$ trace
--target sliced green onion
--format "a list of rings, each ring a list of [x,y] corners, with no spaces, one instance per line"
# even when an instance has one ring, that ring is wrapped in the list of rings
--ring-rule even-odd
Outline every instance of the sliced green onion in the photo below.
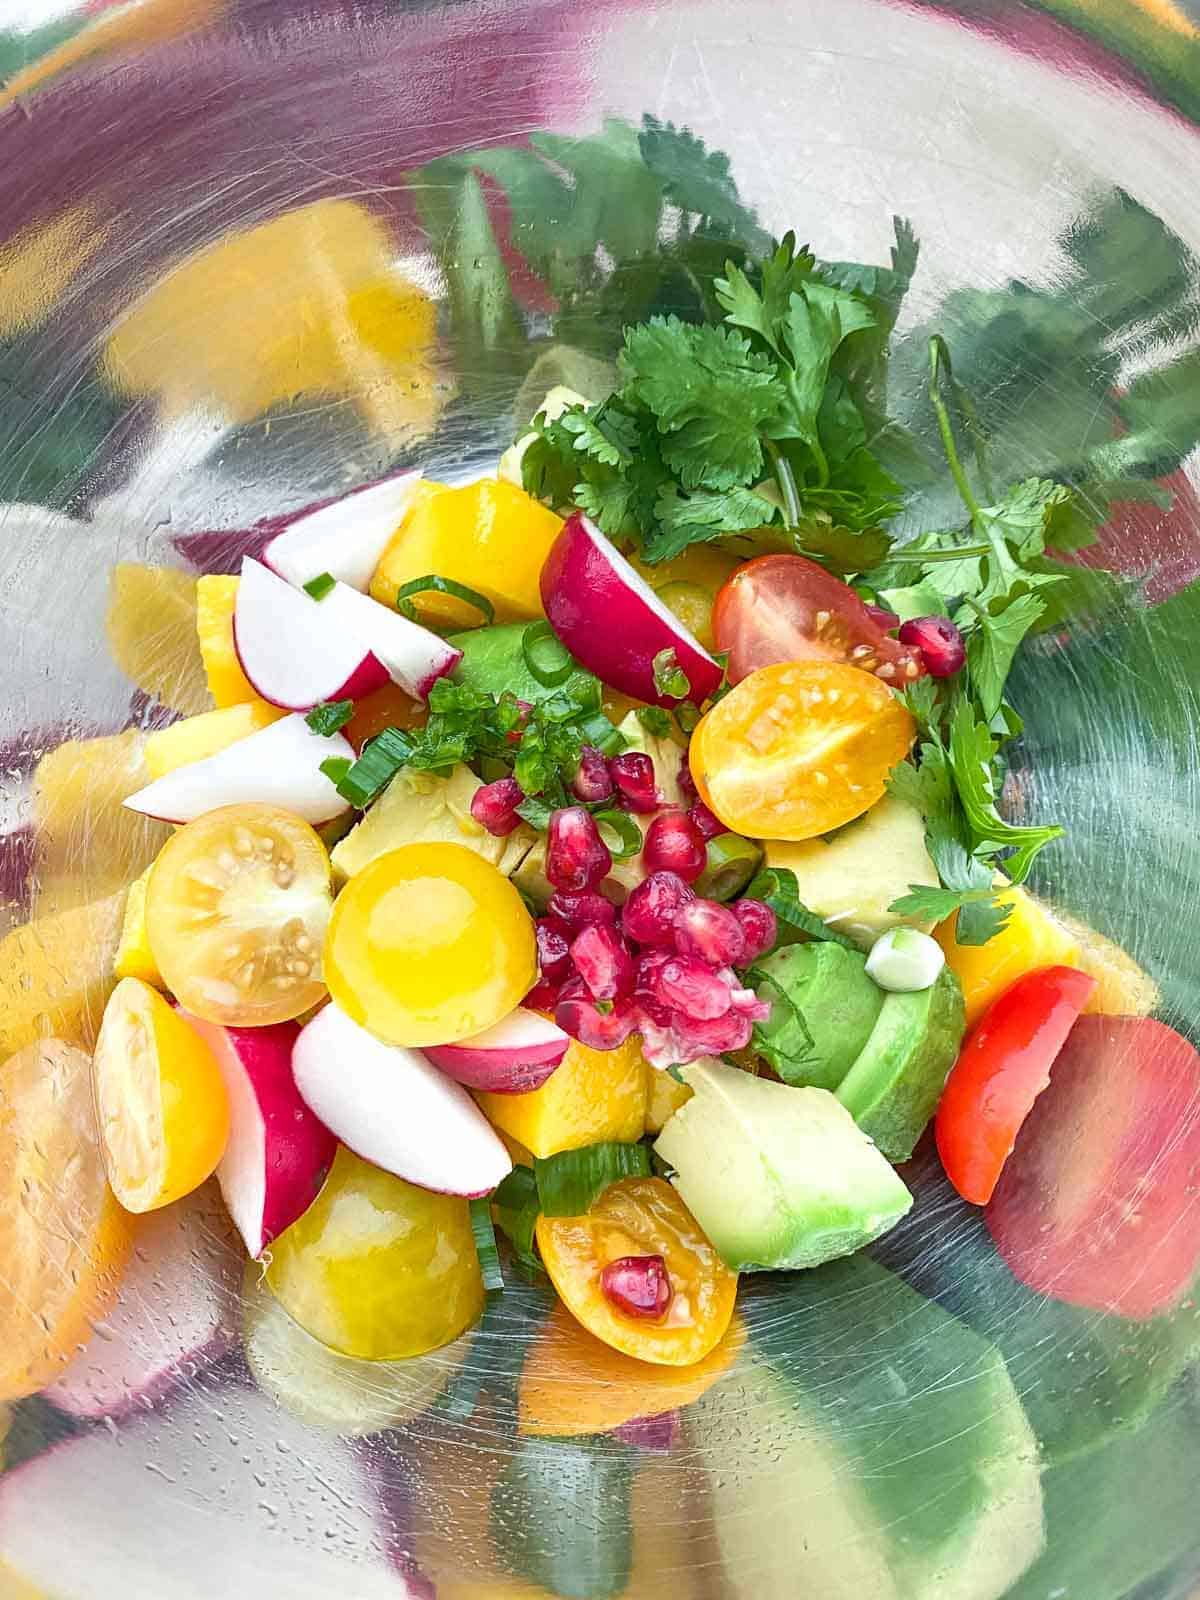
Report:
[[[335,586],[335,579],[327,571],[317,575],[303,585],[304,590],[316,601],[322,600]]]
[[[614,860],[627,860],[640,852],[644,845],[644,835],[631,814],[612,808],[594,813],[593,819]]]
[[[354,764],[349,759],[341,757],[331,757],[322,762],[319,769],[341,792],[341,785]]]
[[[588,744],[600,749],[605,756],[612,756],[620,753],[625,749],[627,742],[624,736],[608,717],[598,710],[579,722],[578,727],[582,743]]]
[[[733,833],[723,833],[706,842],[707,865],[695,885],[696,892],[705,898],[725,902],[739,897],[757,873],[761,863],[763,851],[757,844]]]
[[[690,681],[679,663],[673,647],[668,647],[654,656],[652,665],[654,686],[657,692],[663,696],[678,699],[684,699],[690,692]]]
[[[411,597],[425,593],[435,593],[449,595],[474,607],[483,618],[483,625],[491,625],[495,616],[495,607],[487,597],[464,585],[436,574],[428,574],[403,584],[397,591],[395,603],[398,610],[410,620],[420,623],[422,619],[411,602]]]
[[[701,712],[693,702],[686,700],[676,707],[674,713],[676,722],[681,732],[685,737],[689,737],[701,720]]]
[[[324,702],[312,708],[305,717],[306,723],[314,733],[329,737],[338,732],[353,716],[354,704],[350,699],[336,702]]]
[[[522,636],[522,653],[526,667],[540,685],[554,689],[567,681],[575,669],[574,659],[554,633],[548,622],[541,620],[529,624]]]
[[[527,796],[515,809],[517,815],[539,832],[547,832],[553,808],[539,796]]]
[[[399,729],[387,728],[366,744],[359,757],[337,783],[338,793],[352,804],[361,809],[373,800],[407,762],[411,747],[408,737]]]
[[[490,1293],[504,1290],[504,1284],[491,1213],[491,1196],[472,1198],[469,1203],[470,1222],[478,1256],[485,1290]]]
[[[638,721],[649,733],[660,738],[669,737],[671,732],[671,720],[669,714],[660,707],[638,706],[635,713]]]
[[[541,1210],[547,1216],[581,1216],[588,1210],[596,1198],[612,1184],[628,1177],[648,1177],[652,1172],[648,1149],[640,1144],[604,1142],[557,1154],[547,1158],[535,1158],[534,1167]]]
[[[540,1209],[537,1183],[533,1169],[517,1164],[490,1196],[496,1212],[496,1224],[508,1238],[517,1257],[534,1267],[539,1265],[535,1251],[534,1232]]]
[[[477,764],[479,775],[486,784],[497,781],[511,775],[511,766],[500,758],[488,755],[479,756]]]

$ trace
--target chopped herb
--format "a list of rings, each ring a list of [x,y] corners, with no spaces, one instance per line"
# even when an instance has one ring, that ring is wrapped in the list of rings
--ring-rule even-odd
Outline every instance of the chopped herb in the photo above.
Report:
[[[341,785],[354,764],[347,758],[339,757],[333,757],[325,759],[320,765],[320,771],[340,790]]]
[[[320,735],[329,737],[337,733],[354,715],[354,703],[350,699],[336,702],[324,702],[314,707],[308,713],[305,720],[312,731]]]
[[[653,657],[652,665],[654,686],[657,692],[667,698],[682,699],[689,693],[690,683],[685,672],[679,664],[674,647],[668,647]]]
[[[647,706],[638,706],[635,712],[638,721],[649,733],[659,738],[669,737],[671,732],[671,718],[668,712],[659,707]]]
[[[336,581],[328,572],[324,572],[312,578],[303,585],[304,590],[316,601],[320,601],[335,588]]]

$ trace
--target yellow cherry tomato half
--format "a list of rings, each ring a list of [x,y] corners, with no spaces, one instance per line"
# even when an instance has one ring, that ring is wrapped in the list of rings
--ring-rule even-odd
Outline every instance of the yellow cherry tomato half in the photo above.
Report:
[[[738,1276],[725,1265],[670,1183],[656,1178],[632,1178],[610,1185],[581,1218],[539,1217],[535,1235],[547,1271],[564,1305],[583,1326],[610,1347],[639,1360],[670,1366],[690,1366],[704,1359],[724,1336],[734,1312]],[[604,1267],[625,1257],[662,1256],[672,1292],[663,1318],[651,1321],[626,1314],[606,1296],[601,1285]]]
[[[303,1329],[333,1351],[367,1360],[393,1360],[420,1355],[449,1343],[478,1319],[485,1301],[482,1280],[466,1199],[424,1190],[367,1163],[340,1146],[322,1190],[310,1208],[270,1246],[266,1282],[282,1306]]]
[[[691,772],[702,799],[730,831],[751,837],[801,841],[829,831],[858,817],[883,796],[888,775],[911,748],[917,730],[912,716],[888,687],[870,673],[836,662],[804,661],[767,666],[751,673],[705,714],[693,734],[689,755]]]
[[[536,948],[532,921],[517,891],[503,874],[473,851],[455,843],[413,843],[381,856],[352,878],[337,900],[325,948],[325,975],[332,997],[355,1021],[389,1042],[410,1047],[452,1042],[484,1030],[514,1009],[536,981]]]
[[[133,976],[119,982],[106,1006],[93,1060],[93,1078],[101,1147],[110,1186],[124,1209],[138,1214],[165,1206],[198,1188],[211,1174],[225,1151],[230,1121],[228,1097],[219,1066],[206,1041],[154,989]]]
[[[228,1026],[266,1025],[295,1018],[325,997],[320,972],[321,949],[332,906],[330,862],[320,838],[306,822],[276,807],[257,803],[218,808],[181,827],[162,849],[154,865],[146,890],[146,924],[150,948],[165,984],[188,1011],[207,1021]]]

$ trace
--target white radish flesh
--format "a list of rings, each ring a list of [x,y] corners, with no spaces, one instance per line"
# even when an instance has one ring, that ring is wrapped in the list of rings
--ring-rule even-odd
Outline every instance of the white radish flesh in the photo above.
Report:
[[[359,591],[365,591],[387,545],[406,516],[422,474],[418,471],[397,474],[356,490],[336,500],[301,512],[264,547],[262,561],[289,584],[301,586],[323,573]]]

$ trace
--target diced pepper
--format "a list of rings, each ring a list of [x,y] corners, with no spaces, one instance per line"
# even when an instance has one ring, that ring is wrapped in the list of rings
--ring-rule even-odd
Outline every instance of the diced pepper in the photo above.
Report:
[[[1009,887],[999,902],[1013,907],[1003,931],[981,946],[959,945],[955,937],[957,915],[940,925],[934,932],[944,951],[948,964],[962,985],[966,1008],[966,1025],[970,1027],[1000,994],[1025,973],[1048,966],[1081,967],[1080,946],[1074,935],[1022,887]]]
[[[496,479],[484,479],[456,490],[429,483],[416,497],[406,519],[384,553],[371,584],[371,594],[386,605],[395,605],[398,589],[412,580],[434,574],[474,589],[493,603],[496,623],[538,619],[542,614],[539,584],[541,569],[562,524],[561,519],[518,487]],[[412,597],[411,603],[424,624],[443,629],[471,627],[485,620],[473,606],[451,595],[430,592]]]
[[[166,988],[150,948],[145,915],[146,887],[152,870],[152,864],[129,886],[119,941],[114,962],[115,978],[135,977],[159,989]]]
[[[642,1138],[645,1127],[647,1092],[644,1061],[636,1036],[611,1053],[593,1050],[573,1040],[561,1064],[540,1088],[523,1094],[478,1093],[476,1099],[493,1126],[520,1142],[537,1158],[603,1141],[633,1142]]]
[[[286,712],[263,701],[228,706],[179,721],[147,737],[144,755],[149,777],[155,780],[178,768],[207,758],[282,718]]]

